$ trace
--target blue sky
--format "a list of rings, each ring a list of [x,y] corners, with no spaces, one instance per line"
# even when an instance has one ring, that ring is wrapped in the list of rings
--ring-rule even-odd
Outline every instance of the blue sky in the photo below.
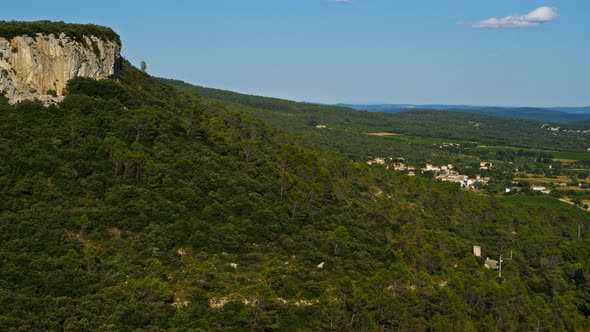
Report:
[[[287,99],[328,103],[428,103],[525,106],[588,106],[590,102],[590,2],[585,0],[339,0],[218,0],[168,1],[104,0],[100,1],[64,0],[41,1],[29,0],[3,3],[0,20],[30,20],[47,19],[112,26],[123,38],[123,56],[136,65],[145,60],[152,75],[180,79],[194,84]]]

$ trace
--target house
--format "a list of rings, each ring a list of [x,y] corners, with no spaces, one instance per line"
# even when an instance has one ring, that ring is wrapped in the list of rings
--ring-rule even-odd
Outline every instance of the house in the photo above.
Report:
[[[406,165],[404,163],[400,162],[394,164],[394,170],[402,171],[407,169]]]
[[[532,186],[532,190],[535,191],[541,191],[541,192],[547,189],[545,188],[547,187],[541,186]]]
[[[479,245],[474,245],[473,248],[473,252],[476,257],[480,258],[481,256],[481,246]]]
[[[325,125],[318,124],[317,126],[316,124],[316,128],[319,129],[324,129],[328,127]]]
[[[371,165],[374,164],[379,164],[384,165],[385,163],[385,158],[377,157],[372,160],[367,162],[367,164]]]
[[[453,172],[448,172],[450,173],[441,174],[437,176],[436,177],[437,180],[443,181],[454,182],[463,183],[467,178],[467,176],[458,174],[459,173]]]
[[[431,171],[436,172],[440,171],[440,168],[430,163],[427,163],[425,168],[422,169],[422,171]]]
[[[498,261],[497,260],[489,259],[489,257],[485,259],[484,266],[485,267],[488,269],[497,270],[499,269]]]

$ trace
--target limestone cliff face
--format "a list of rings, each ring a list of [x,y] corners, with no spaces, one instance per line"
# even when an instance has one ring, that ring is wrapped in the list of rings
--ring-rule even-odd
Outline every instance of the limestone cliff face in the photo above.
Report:
[[[47,104],[62,101],[67,81],[75,77],[86,77],[96,79],[102,79],[112,77],[117,73],[120,63],[120,57],[121,45],[117,42],[102,40],[93,36],[84,36],[84,42],[77,42],[63,34],[58,36],[37,34],[36,36],[17,36],[10,40],[0,37],[0,91],[13,103],[28,99],[38,99]]]

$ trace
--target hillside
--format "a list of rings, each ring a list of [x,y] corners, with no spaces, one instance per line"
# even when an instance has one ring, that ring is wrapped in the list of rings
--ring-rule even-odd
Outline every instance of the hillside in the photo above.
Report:
[[[70,83],[69,95],[59,107],[45,108],[31,101],[13,106],[1,104],[2,199],[0,204],[3,309],[0,318],[3,331],[18,325],[26,329],[96,329],[107,326],[113,329],[143,328],[264,329],[404,329],[411,330],[480,329],[490,321],[502,321],[501,329],[517,330],[541,326],[548,329],[587,326],[588,267],[588,214],[566,206],[547,208],[509,205],[498,199],[476,196],[452,186],[357,165],[269,127],[245,115],[227,110],[221,103],[203,105],[196,96],[178,94],[125,64],[119,82],[78,79]],[[513,253],[513,260],[504,265],[502,282],[497,281],[497,272],[484,269],[470,251],[474,243],[481,244],[487,256]],[[582,227],[583,239],[576,239],[577,226]]]
[[[12,105],[0,97],[0,331],[85,330],[259,331],[276,330],[412,331],[487,330],[590,330],[590,214],[568,205],[536,206],[463,191],[456,185],[407,176],[357,162],[271,125],[280,118],[291,119],[285,129],[318,128],[303,124],[299,117],[339,128],[343,139],[362,134],[353,128],[386,128],[394,118],[334,107],[324,114],[324,107],[271,100],[269,105],[229,103],[214,95],[179,92],[124,62],[117,80],[72,79],[68,84],[64,102],[47,107],[31,100]],[[496,258],[504,254],[501,279],[497,271],[484,268],[485,256]],[[484,256],[476,259],[471,248],[480,244]],[[283,114],[283,103],[294,106],[292,111]],[[254,116],[269,114],[264,122]]]
[[[279,99],[248,95],[223,90],[207,88],[193,85],[177,80],[158,78],[158,80],[181,91],[189,93],[196,93],[203,97],[205,101],[224,101],[231,109],[248,113],[296,136],[303,136],[328,150],[344,154],[356,161],[365,161],[384,153],[388,155],[409,155],[420,154],[419,158],[425,159],[429,157],[429,153],[422,155],[410,146],[406,145],[393,145],[382,139],[367,135],[367,132],[388,131],[395,125],[390,116],[354,110],[347,108],[300,103]],[[318,130],[317,125],[326,125],[328,130]]]
[[[528,119],[518,119],[465,112],[454,112],[430,110],[413,110],[390,114],[354,110],[350,108],[300,103],[272,98],[248,95],[227,91],[196,86],[178,80],[158,79],[182,92],[195,92],[207,99],[222,100],[231,108],[249,113],[295,135],[305,136],[325,148],[343,153],[355,160],[364,161],[380,155],[397,156],[406,156],[413,160],[424,160],[438,158],[438,154],[428,150],[428,146],[422,146],[417,150],[415,145],[409,145],[398,142],[394,144],[382,137],[373,137],[366,133],[385,132],[440,139],[445,140],[458,140],[488,146],[504,146],[550,150],[585,152],[590,145],[590,134],[568,131],[569,130],[583,130],[581,125],[548,124]],[[557,132],[548,130],[544,125],[562,128]],[[328,130],[316,130],[318,124],[326,126]]]

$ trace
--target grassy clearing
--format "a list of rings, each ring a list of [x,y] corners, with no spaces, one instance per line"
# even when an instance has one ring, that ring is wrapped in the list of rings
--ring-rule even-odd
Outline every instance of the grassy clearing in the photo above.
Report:
[[[527,174],[527,176],[525,177],[516,177],[515,180],[518,181],[528,181],[529,183],[537,185],[538,184],[550,184],[552,183],[558,185],[562,183],[567,183],[572,182],[571,178],[567,176],[558,176],[554,178],[542,177],[536,176],[533,174]]]
[[[375,136],[383,137],[390,136],[394,136],[401,135],[397,133],[383,132],[375,132],[373,133],[368,133],[368,135]]]
[[[571,160],[580,161],[578,160],[590,159],[590,153],[578,152],[572,152],[558,151],[556,152],[551,152],[552,155],[554,159]]]
[[[566,159],[556,158],[552,158],[553,161],[558,161],[564,163],[572,163],[577,161],[578,160],[572,159]]]

